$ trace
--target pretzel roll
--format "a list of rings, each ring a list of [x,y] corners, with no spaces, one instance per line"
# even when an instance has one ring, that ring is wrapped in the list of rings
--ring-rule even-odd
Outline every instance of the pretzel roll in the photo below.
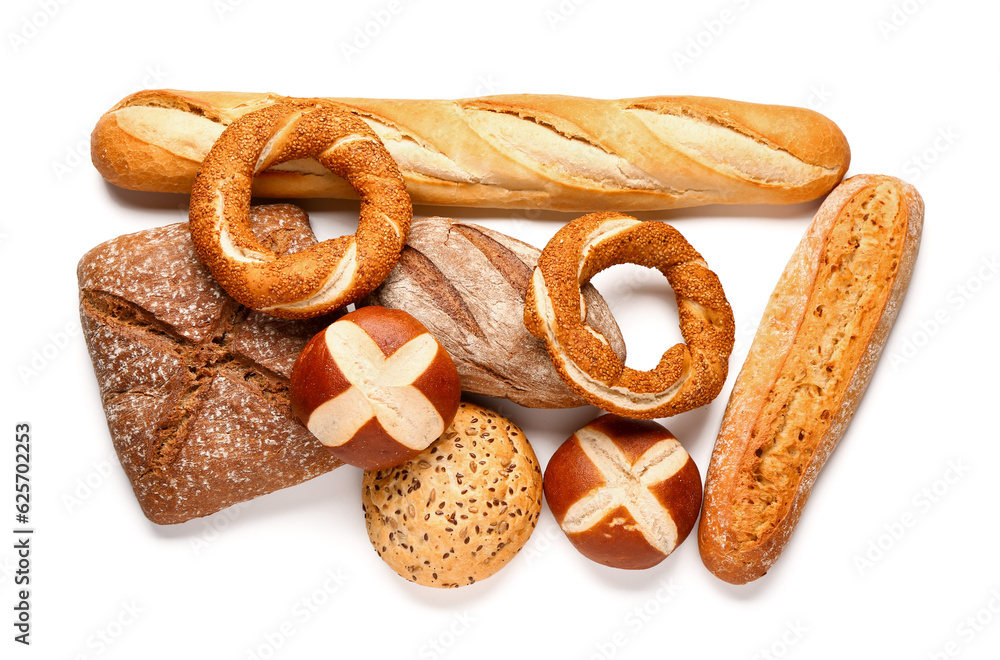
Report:
[[[366,469],[381,469],[399,464],[423,450],[442,434],[451,423],[458,408],[461,391],[458,373],[451,358],[424,326],[406,312],[373,306],[349,313],[312,338],[302,351],[292,371],[290,389],[292,408],[309,430],[342,461]]]
[[[607,411],[632,418],[649,419],[673,415],[704,405],[716,397],[726,380],[729,356],[734,345],[734,322],[732,312],[717,276],[709,269],[699,253],[672,226],[659,222],[644,222],[620,213],[593,213],[574,220],[557,232],[545,247],[534,270],[525,305],[525,325],[532,334],[543,340],[558,372],[567,385],[591,403]],[[652,371],[639,371],[626,367],[601,334],[582,321],[580,287],[600,271],[620,263],[631,263],[660,270],[675,291],[682,335],[685,341],[668,349]]]
[[[611,414],[601,416],[576,432],[558,448],[546,467],[543,484],[546,500],[562,530],[581,553],[597,563],[621,569],[645,569],[660,563],[691,533],[698,515],[702,498],[701,480],[697,466],[672,433],[656,422],[630,419]]]
[[[348,113],[318,101],[290,100],[249,113],[231,124],[219,137],[201,166],[192,190],[189,226],[198,255],[225,290],[239,302],[255,310],[286,318],[309,318],[344,306],[366,296],[388,275],[398,259],[411,223],[412,207],[397,167],[377,136],[365,123]],[[324,241],[295,254],[278,256],[257,241],[247,226],[253,177],[259,172],[280,163],[312,157],[345,180],[362,200],[357,234]]]

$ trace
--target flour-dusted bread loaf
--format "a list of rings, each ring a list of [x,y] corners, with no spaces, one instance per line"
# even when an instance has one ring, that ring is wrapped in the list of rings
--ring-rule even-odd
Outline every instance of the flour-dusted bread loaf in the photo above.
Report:
[[[397,266],[364,303],[404,310],[419,320],[451,354],[461,378],[463,391],[508,399],[530,408],[565,408],[587,404],[562,381],[542,343],[526,330],[523,319],[525,294],[540,252],[537,248],[482,226],[436,217],[415,220]],[[614,352],[625,361],[625,342],[605,300],[591,284],[582,288],[588,323],[605,337]]]
[[[330,316],[308,321],[281,320],[248,310],[228,297],[196,258],[186,222],[125,235],[97,246],[83,257],[78,267],[81,321],[97,378],[113,444],[142,509],[151,521],[161,524],[179,523],[317,476],[341,465],[292,414],[288,396],[288,379],[297,356],[309,338],[332,320]],[[257,237],[276,253],[295,251],[315,242],[303,212],[290,204],[255,209],[250,222]]]
[[[328,99],[362,117],[382,139],[401,171],[413,203],[579,211],[665,209],[707,204],[792,203],[821,197],[840,181],[849,166],[850,150],[842,131],[827,117],[807,109],[700,97],[670,96],[601,100],[566,96],[520,94],[453,100]],[[165,192],[188,192],[203,158],[227,125],[248,112],[282,101],[283,97],[273,94],[148,90],[128,96],[100,118],[92,134],[92,160],[105,179],[124,188]],[[347,184],[310,159],[275,166],[255,177],[256,195],[284,197],[354,197]]]
[[[748,355],[730,397],[708,471],[699,534],[699,545],[704,564],[721,579],[738,585],[763,576],[780,555],[795,528],[818,473],[844,433],[869,382],[908,285],[919,246],[924,210],[922,198],[912,186],[890,176],[858,175],[844,182],[826,199],[788,263],[773,292]]]

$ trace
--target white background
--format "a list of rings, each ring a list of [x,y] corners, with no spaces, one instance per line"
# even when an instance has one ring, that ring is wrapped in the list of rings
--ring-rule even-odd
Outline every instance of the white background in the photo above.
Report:
[[[0,265],[4,287],[2,449],[0,453],[0,625],[3,657],[65,658],[284,657],[509,658],[788,657],[996,658],[1000,648],[1000,574],[996,468],[1000,457],[995,426],[1000,233],[996,205],[997,3],[866,0],[820,3],[787,0],[633,3],[596,0],[490,3],[370,0],[361,2],[192,0],[170,2],[7,0],[1,14],[4,212],[0,218]],[[89,162],[87,138],[99,115],[128,93],[144,87],[274,92],[292,95],[453,98],[493,93],[544,92],[599,97],[696,94],[816,108],[841,125],[853,149],[851,172],[899,175],[917,185],[927,204],[923,243],[909,293],[868,391],[845,438],[824,469],[793,540],[769,575],[747,587],[728,586],[703,569],[693,537],[658,567],[640,573],[594,565],[572,550],[546,509],[531,541],[510,565],[491,579],[460,590],[440,591],[409,584],[383,565],[367,541],[360,506],[360,472],[349,467],[209,518],[163,529],[144,519],[114,456],[77,316],[76,262],[90,247],[118,235],[186,219],[184,197],[126,193],[105,184]],[[729,381],[721,397],[707,407],[666,421],[705,472],[725,402],[776,278],[819,203],[783,207],[722,207],[641,214],[673,222],[704,255],[725,286],[739,325]],[[677,335],[666,283],[623,265],[600,278],[628,339],[631,366],[648,367]],[[20,420],[33,424],[32,646],[14,644],[13,426]],[[573,214],[416,207],[416,214],[472,218],[540,246]],[[543,464],[563,439],[597,413],[591,408],[547,413],[491,401],[523,427]],[[314,205],[314,226],[321,238],[353,230],[353,205]]]

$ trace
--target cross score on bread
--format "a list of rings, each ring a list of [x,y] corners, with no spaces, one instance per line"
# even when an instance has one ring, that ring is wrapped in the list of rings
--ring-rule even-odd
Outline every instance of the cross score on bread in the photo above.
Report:
[[[144,514],[156,524],[178,524],[311,478],[341,465],[295,418],[289,404],[289,379],[296,358],[309,339],[336,317],[292,321],[250,311],[227,296],[197,259],[186,222],[125,235],[97,246],[83,257],[78,268],[81,319],[114,446]],[[251,208],[249,226],[259,241],[278,255],[293,252],[315,244],[305,212],[289,204]]]
[[[367,469],[379,469],[397,464],[417,454],[442,434],[454,418],[460,395],[459,377],[450,356],[421,324],[405,312],[372,306],[360,309],[344,317],[314,337],[302,352],[291,376],[292,407],[311,432],[345,462]]]
[[[697,467],[673,435],[655,422],[628,419],[615,415],[604,415],[579,430],[556,451],[546,470],[544,486],[549,506],[563,530],[579,551],[599,563],[620,568],[647,568],[660,562],[685,539],[693,527],[701,503],[701,483]]]

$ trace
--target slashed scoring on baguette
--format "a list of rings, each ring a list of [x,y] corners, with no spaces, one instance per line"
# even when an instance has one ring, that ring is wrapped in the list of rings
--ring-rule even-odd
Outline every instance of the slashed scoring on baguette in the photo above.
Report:
[[[849,165],[850,152],[844,136],[832,121],[810,110],[697,97],[656,97],[604,100],[552,95],[508,95],[456,100],[324,99],[362,118],[386,145],[402,174],[415,203],[590,211],[660,209],[715,203],[795,203],[821,196],[840,180]],[[129,96],[102,117],[93,133],[92,150],[95,165],[109,181],[128,188],[186,193],[201,160],[226,126],[244,113],[288,100],[277,95],[153,90]],[[350,187],[311,159],[301,158],[274,165],[255,181],[256,195],[353,197]]]

